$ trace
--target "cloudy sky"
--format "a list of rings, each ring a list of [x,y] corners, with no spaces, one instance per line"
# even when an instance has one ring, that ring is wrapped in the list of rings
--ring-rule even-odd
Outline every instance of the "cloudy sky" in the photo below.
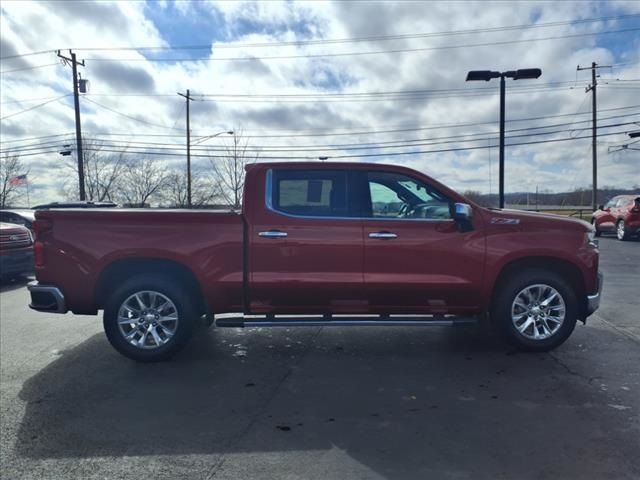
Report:
[[[640,150],[618,148],[630,142],[626,132],[640,129],[640,1],[574,2],[172,2],[11,2],[1,3],[1,155],[19,153],[30,169],[32,202],[59,200],[59,186],[68,174],[61,167],[60,147],[75,140],[71,68],[61,64],[54,51],[72,49],[85,63],[80,75],[90,81],[90,91],[80,99],[83,135],[101,140],[115,151],[126,149],[129,155],[152,154],[174,169],[185,168],[185,100],[176,93],[191,90],[191,127],[194,140],[229,129],[241,130],[261,159],[330,157],[339,160],[384,162],[412,166],[462,191],[469,189],[497,192],[499,82],[465,82],[466,71],[480,69],[504,70],[538,67],[544,72],[538,80],[508,81],[507,91],[507,147],[506,191],[545,189],[559,191],[591,185],[591,94],[584,91],[591,80],[591,71],[576,71],[577,66],[603,65],[598,82],[600,185],[630,187],[640,184]],[[206,155],[217,156],[227,140],[222,136],[202,141],[195,150],[196,170],[206,166]]]

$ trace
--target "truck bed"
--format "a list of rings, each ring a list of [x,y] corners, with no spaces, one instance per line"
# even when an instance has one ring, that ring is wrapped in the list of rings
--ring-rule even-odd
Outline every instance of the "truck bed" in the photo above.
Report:
[[[59,283],[74,313],[95,313],[96,289],[101,288],[100,279],[107,265],[134,257],[138,262],[158,258],[168,261],[174,261],[189,268],[196,277],[211,305],[241,306],[242,268],[243,217],[240,213],[230,210],[132,209],[82,209],[43,209],[35,214],[37,219],[51,221],[52,229],[43,235],[45,267],[36,267],[39,281]]]

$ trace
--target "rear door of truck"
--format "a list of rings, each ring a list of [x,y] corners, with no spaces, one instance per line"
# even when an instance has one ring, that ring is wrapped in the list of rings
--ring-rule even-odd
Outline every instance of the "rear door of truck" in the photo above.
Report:
[[[316,169],[279,166],[262,170],[260,175],[252,175],[254,182],[246,186],[252,194],[253,203],[247,207],[249,252],[249,288],[250,310],[255,313],[305,313],[350,312],[362,310],[363,255],[362,221],[351,217],[347,191],[349,171],[339,169],[323,168]]]

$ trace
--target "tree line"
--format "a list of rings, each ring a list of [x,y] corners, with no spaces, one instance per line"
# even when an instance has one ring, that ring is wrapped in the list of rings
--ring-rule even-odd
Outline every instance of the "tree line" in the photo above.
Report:
[[[171,163],[149,155],[124,151],[114,153],[101,141],[93,139],[83,139],[83,157],[86,200],[94,202],[114,202],[120,205],[135,207],[157,206],[183,208],[188,206],[186,161],[182,159],[178,162]],[[192,206],[196,208],[214,205],[240,208],[244,186],[245,166],[258,160],[258,155],[248,155],[247,144],[241,133],[237,133],[221,155],[209,158],[200,164],[192,166]],[[0,160],[0,208],[25,203],[24,187],[12,185],[11,178],[28,172],[22,160],[16,156],[6,156]],[[65,174],[58,192],[59,196],[66,201],[78,200],[78,167],[75,156],[66,156],[60,168]]]

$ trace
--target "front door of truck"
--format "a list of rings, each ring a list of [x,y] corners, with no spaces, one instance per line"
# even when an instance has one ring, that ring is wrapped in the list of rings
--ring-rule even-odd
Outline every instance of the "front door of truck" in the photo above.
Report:
[[[361,189],[366,198],[363,216],[364,260],[364,277],[366,297],[373,310],[401,313],[418,312],[445,313],[453,309],[457,312],[474,309],[478,305],[484,255],[484,240],[478,231],[461,232],[451,215],[452,201],[441,194],[423,180],[394,172],[370,171],[361,173]]]
[[[351,215],[347,199],[349,171],[326,169],[311,170],[307,169],[275,168],[266,172],[265,205],[253,219],[250,229],[250,311],[257,313],[309,313],[354,312],[361,308],[363,303],[362,292],[363,278],[362,271],[363,253],[362,222]]]

